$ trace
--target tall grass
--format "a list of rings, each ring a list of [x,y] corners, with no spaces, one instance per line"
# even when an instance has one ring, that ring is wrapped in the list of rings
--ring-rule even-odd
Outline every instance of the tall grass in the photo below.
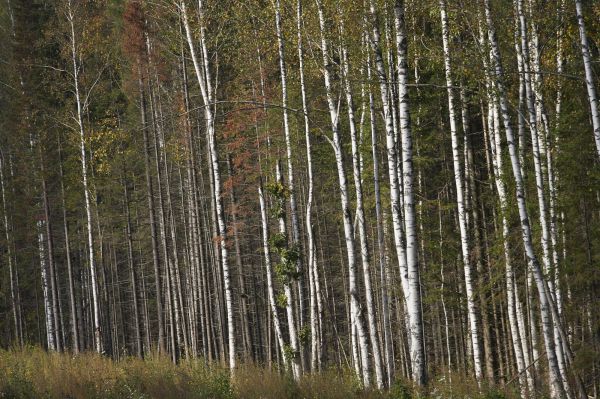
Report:
[[[30,347],[22,350],[0,351],[0,399],[10,398],[79,399],[108,399],[117,398],[146,399],[155,398],[258,399],[389,399],[432,398],[501,398],[514,396],[490,391],[483,395],[479,394],[475,386],[469,380],[450,386],[434,381],[428,392],[418,392],[410,388],[409,384],[398,383],[386,392],[363,390],[351,371],[327,370],[318,374],[307,374],[298,382],[293,381],[290,377],[277,371],[253,365],[241,365],[231,378],[228,370],[216,365],[207,366],[202,360],[183,361],[178,365],[172,364],[168,358],[155,356],[146,359],[130,358],[116,362],[93,353],[86,353],[75,356],[64,353],[49,353],[39,348]]]

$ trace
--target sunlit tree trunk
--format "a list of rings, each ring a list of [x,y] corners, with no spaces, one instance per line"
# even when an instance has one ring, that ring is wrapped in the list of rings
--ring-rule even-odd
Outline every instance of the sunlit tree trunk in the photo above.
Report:
[[[524,196],[524,190],[519,160],[513,134],[505,88],[503,80],[504,76],[496,35],[492,21],[489,0],[484,0],[486,21],[488,30],[488,38],[492,52],[492,68],[497,89],[495,93],[499,102],[500,110],[507,140],[513,173],[516,186],[516,194],[522,233],[522,237],[529,266],[534,276],[538,292],[541,320],[547,359],[549,366],[551,391],[552,397],[559,398],[564,396],[564,390],[554,350],[552,311],[546,284],[536,255],[534,251],[530,224]]]
[[[588,100],[590,108],[595,143],[599,158],[600,156],[600,115],[598,109],[598,100],[594,80],[594,74],[592,66],[592,58],[590,52],[590,47],[587,36],[581,0],[575,0],[575,6],[580,38],[581,50],[585,73],[585,79],[588,96]]]
[[[369,104],[369,115],[371,139],[371,147],[373,167],[373,181],[375,200],[376,221],[377,227],[377,240],[381,298],[381,308],[384,339],[384,346],[387,377],[387,383],[389,387],[393,382],[395,371],[395,367],[390,316],[390,303],[388,287],[389,283],[388,277],[389,273],[385,250],[384,221],[381,202],[381,193],[379,173],[379,166],[377,144],[377,133],[375,119],[375,106],[374,97],[370,86],[368,90]],[[367,48],[367,79],[370,83],[372,75],[370,53]]]
[[[285,275],[280,275],[284,280],[284,292],[286,300],[285,305],[286,310],[289,339],[291,353],[284,351],[282,356],[291,358],[293,376],[295,380],[299,380],[301,375],[301,369],[299,348],[298,330],[294,312],[294,296],[292,283],[295,278]],[[280,202],[279,206],[282,208],[279,213],[278,221],[279,227],[279,235],[287,240],[288,234],[286,224],[286,214],[284,210],[285,204],[282,198],[278,198],[275,200]],[[279,161],[277,159],[276,168],[276,181],[280,188],[285,187]],[[288,262],[281,253],[281,263]]]
[[[462,258],[464,269],[469,325],[473,354],[473,360],[476,379],[480,385],[483,377],[482,368],[482,357],[480,345],[479,315],[475,302],[473,282],[474,278],[470,252],[469,239],[467,228],[464,193],[465,193],[463,175],[463,171],[460,156],[457,120],[455,109],[454,88],[450,58],[448,21],[445,0],[440,0],[440,8],[444,54],[444,60],[449,109],[450,126],[452,145],[454,176],[456,190],[458,218],[461,242]]]
[[[47,348],[50,352],[56,350],[53,309],[51,302],[51,298],[49,277],[47,267],[47,258],[45,243],[44,224],[45,224],[43,220],[38,220],[37,223],[38,247],[38,252],[40,265],[42,289],[44,305],[44,309],[46,333]]]
[[[367,320],[371,347],[374,362],[377,388],[382,389],[384,380],[381,357],[375,321],[375,314],[370,273],[370,262],[368,248],[363,201],[362,175],[360,165],[359,144],[357,138],[356,120],[355,115],[353,94],[350,79],[350,70],[346,46],[342,45],[341,54],[341,68],[344,79],[343,88],[346,99],[351,145],[353,172],[356,200],[356,223],[359,234],[360,249],[365,290]],[[343,24],[340,32],[343,37]]]
[[[2,195],[2,208],[3,220],[6,243],[5,242],[7,252],[6,256],[9,270],[11,307],[14,326],[15,339],[20,347],[24,345],[23,337],[20,306],[18,298],[18,293],[19,289],[16,277],[16,264],[14,264],[13,251],[12,231],[11,226],[9,223],[6,190],[6,185],[4,175],[5,158],[3,153],[0,153],[0,187]]]
[[[348,268],[348,287],[350,298],[351,328],[356,328],[361,364],[362,382],[365,387],[370,387],[371,381],[367,337],[363,323],[356,278],[356,253],[354,237],[354,231],[348,199],[348,191],[342,152],[339,124],[339,114],[337,106],[334,102],[331,84],[331,66],[328,40],[326,36],[327,30],[323,8],[321,0],[316,0],[318,9],[322,57],[323,57],[323,69],[324,81],[333,137],[330,143],[334,150],[338,175],[340,197],[344,227],[344,233],[347,252]]]
[[[289,194],[291,225],[292,241],[294,245],[299,246],[300,244],[298,214],[296,200],[292,156],[292,145],[290,131],[288,111],[288,98],[287,75],[285,60],[284,39],[281,23],[280,1],[276,0],[275,4],[276,18],[276,29],[278,44],[279,65],[281,82],[282,102],[283,123],[286,148],[287,174],[287,186],[289,190]],[[298,309],[299,328],[302,328],[304,323],[304,290],[302,266],[300,257],[297,262],[297,269],[300,273],[297,282],[298,302],[293,306]]]
[[[213,187],[213,196],[216,207],[215,211],[218,225],[218,236],[221,258],[224,288],[228,335],[229,368],[233,371],[236,365],[235,332],[231,286],[229,273],[228,252],[226,241],[226,228],[221,191],[221,178],[219,168],[219,160],[216,142],[213,109],[214,104],[212,84],[207,49],[205,39],[205,30],[203,10],[203,1],[199,0],[200,20],[200,36],[202,65],[197,55],[184,1],[180,1],[180,9],[190,52],[204,104],[204,112],[209,153],[210,157],[209,161],[212,167]]]
[[[278,345],[282,354],[283,363],[285,368],[289,370],[289,360],[284,354],[285,343],[283,336],[277,309],[272,278],[271,261],[269,249],[269,235],[266,208],[262,185],[261,183],[258,188],[259,201],[260,205],[263,248],[264,259],[266,272],[268,301],[276,337]]]
[[[309,284],[311,285],[310,296],[310,316],[311,338],[311,371],[315,372],[321,368],[322,346],[322,338],[320,334],[321,328],[321,313],[319,303],[320,303],[321,293],[314,236],[312,221],[312,209],[314,197],[314,186],[313,167],[310,130],[304,68],[304,58],[302,34],[302,0],[297,0],[297,41],[300,84],[305,138],[306,152],[308,189],[306,205],[306,217],[305,228],[307,236],[308,246],[308,251],[307,264],[309,275]]]
[[[406,307],[409,294],[409,286],[403,223],[400,196],[400,184],[398,178],[398,160],[393,119],[393,114],[394,110],[389,106],[390,96],[393,95],[388,82],[380,43],[380,34],[375,6],[372,0],[369,4],[370,21],[372,30],[370,37],[371,44],[374,54],[375,70],[380,89],[381,98],[386,136],[386,148],[389,184],[390,196],[390,203],[392,215],[392,226],[394,237],[394,242],[397,258],[404,301]],[[408,313],[404,324],[409,326],[411,317],[419,317]],[[411,335],[408,335],[410,341]]]
[[[92,213],[88,180],[88,171],[83,114],[83,106],[79,83],[79,76],[80,66],[78,62],[78,51],[75,32],[75,17],[72,7],[72,1],[68,0],[67,14],[70,30],[70,45],[73,76],[72,74],[77,112],[76,118],[80,137],[80,156],[82,171],[82,178],[84,194],[86,217],[87,243],[89,252],[88,259],[89,265],[92,296],[94,335],[94,344],[95,350],[99,353],[103,352],[102,343],[101,318],[100,311],[100,301],[97,282],[92,221]]]
[[[409,291],[407,297],[407,305],[410,316],[410,354],[412,369],[412,380],[419,385],[425,385],[427,381],[424,347],[424,333],[421,303],[421,294],[418,257],[418,250],[416,218],[414,199],[412,134],[409,107],[407,58],[408,60],[407,42],[403,0],[396,0],[395,9],[396,42],[397,46],[399,114],[402,152],[402,169],[404,216],[406,239],[406,254]]]

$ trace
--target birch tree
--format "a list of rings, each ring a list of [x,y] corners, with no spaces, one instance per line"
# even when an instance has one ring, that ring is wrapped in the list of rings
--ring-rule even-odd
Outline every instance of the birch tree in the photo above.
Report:
[[[233,313],[233,305],[228,263],[228,251],[226,243],[226,229],[221,191],[221,181],[219,169],[219,159],[217,149],[215,133],[215,124],[213,112],[214,96],[205,35],[206,28],[203,16],[203,1],[199,0],[201,59],[197,55],[187,14],[185,1],[181,1],[179,5],[190,53],[204,104],[204,113],[212,173],[213,185],[213,197],[216,204],[216,215],[218,227],[220,253],[225,295],[227,322],[228,334],[229,366],[232,372],[236,365],[235,340],[235,331]]]
[[[404,218],[406,237],[406,251],[409,292],[407,296],[407,305],[409,309],[410,321],[410,354],[412,369],[412,380],[419,385],[427,384],[426,365],[424,350],[424,341],[423,322],[421,308],[421,291],[418,258],[418,250],[416,218],[414,199],[414,192],[412,136],[408,92],[407,42],[403,0],[396,0],[394,11],[395,18],[398,72],[399,118],[401,135],[402,151],[402,169]]]
[[[575,0],[575,6],[576,16],[579,32],[582,57],[584,65],[586,87],[591,115],[593,131],[596,149],[600,158],[600,115],[598,109],[598,100],[594,80],[594,76],[592,66],[592,61],[590,53],[590,48],[586,31],[583,9],[581,0]]]
[[[455,108],[454,89],[450,56],[448,21],[445,0],[440,0],[440,14],[441,18],[445,73],[448,98],[448,103],[454,174],[456,188],[458,219],[460,234],[462,257],[464,271],[469,323],[469,330],[471,337],[475,375],[480,384],[483,377],[480,341],[479,318],[475,302],[473,282],[473,274],[466,218],[465,201],[465,193],[462,164],[461,165],[457,121]]]
[[[351,328],[356,328],[361,364],[362,382],[365,387],[369,387],[371,382],[371,371],[369,362],[367,338],[362,318],[362,312],[360,307],[356,283],[356,253],[354,237],[354,229],[349,207],[347,183],[342,153],[339,124],[339,113],[333,98],[331,79],[331,66],[328,40],[326,36],[327,28],[322,4],[320,0],[316,0],[318,9],[324,81],[333,137],[331,144],[333,148],[336,162],[344,227],[344,232],[347,255],[348,267],[349,291],[351,307]]]
[[[497,89],[497,96],[507,141],[516,188],[516,194],[522,233],[522,237],[529,266],[534,276],[539,298],[543,334],[550,374],[551,393],[553,397],[563,397],[564,389],[558,368],[554,347],[551,305],[545,281],[536,255],[533,247],[530,223],[523,193],[523,184],[519,160],[514,139],[506,95],[506,90],[503,82],[504,76],[501,59],[488,0],[484,0],[485,14],[488,30],[488,39],[490,44],[492,56],[492,69]]]
[[[94,245],[94,236],[89,184],[88,179],[88,164],[86,151],[85,138],[84,118],[83,114],[85,105],[80,90],[80,80],[79,73],[81,69],[78,53],[78,45],[75,30],[76,17],[74,8],[71,0],[67,0],[67,6],[66,15],[70,30],[70,42],[72,75],[76,107],[76,116],[75,116],[80,138],[80,156],[84,197],[84,203],[86,215],[86,223],[88,254],[88,258],[90,273],[93,313],[94,335],[94,346],[97,353],[103,353],[103,348],[98,284],[97,282]]]

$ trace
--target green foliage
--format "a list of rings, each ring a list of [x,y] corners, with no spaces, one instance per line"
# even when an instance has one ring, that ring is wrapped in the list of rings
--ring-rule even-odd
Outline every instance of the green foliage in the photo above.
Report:
[[[286,242],[287,244],[287,239],[284,233],[277,233],[272,235],[271,235],[269,239],[269,244],[271,248],[275,251],[279,251],[280,249],[285,248]]]
[[[297,245],[287,245],[287,238],[284,233],[278,233],[271,236],[269,240],[269,246],[280,256],[280,261],[274,265],[274,270],[277,277],[282,284],[288,284],[292,281],[298,279],[300,276],[300,272],[296,270],[296,265],[301,256],[300,251]]]
[[[410,388],[404,381],[400,380],[396,380],[390,388],[390,397],[394,399],[412,399],[412,393]]]
[[[280,200],[283,200],[288,198],[290,194],[289,190],[283,183],[279,182],[271,182],[266,184],[266,191],[268,192],[276,198]]]
[[[273,196],[275,200],[271,208],[272,217],[279,219],[285,217],[285,200],[289,197],[290,193],[288,188],[280,182],[271,182],[266,185],[266,190]]]
[[[311,333],[311,329],[309,324],[305,324],[299,331],[298,333],[298,337],[302,346],[306,346],[310,343]]]
[[[276,305],[280,308],[286,308],[288,303],[287,296],[283,293],[279,293],[276,297],[275,299]]]
[[[292,345],[285,344],[283,350],[284,355],[286,359],[290,361],[294,359],[297,355],[297,354],[293,349],[291,346]]]

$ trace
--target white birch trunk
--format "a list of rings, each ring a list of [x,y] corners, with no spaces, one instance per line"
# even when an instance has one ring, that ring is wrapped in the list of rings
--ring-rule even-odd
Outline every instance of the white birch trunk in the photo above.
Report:
[[[409,289],[406,302],[409,314],[410,354],[412,369],[412,380],[419,385],[424,386],[427,381],[424,346],[424,336],[421,306],[421,296],[418,257],[418,250],[416,218],[414,199],[412,139],[408,92],[407,41],[404,14],[404,0],[396,0],[395,11],[396,42],[397,46],[399,115],[402,150],[402,169],[404,216],[406,239],[406,257]]]
[[[393,382],[395,371],[391,324],[390,317],[390,308],[388,288],[389,282],[387,277],[389,273],[388,266],[386,261],[384,227],[383,228],[384,219],[381,202],[381,193],[379,175],[379,166],[377,146],[377,134],[375,120],[375,106],[373,93],[369,87],[368,93],[369,101],[369,113],[373,170],[373,180],[375,200],[378,252],[381,298],[381,307],[384,341],[385,360],[387,371],[387,382],[390,387]],[[370,53],[367,48],[367,80],[371,82],[371,66]]]
[[[294,178],[292,159],[292,148],[287,105],[288,100],[287,87],[287,75],[285,63],[284,41],[281,24],[280,0],[276,0],[275,8],[276,14],[276,30],[278,41],[278,48],[282,98],[282,107],[284,132],[286,147],[287,175],[288,180],[287,184],[289,193],[291,224],[292,242],[299,247],[300,241],[296,199],[295,195]],[[299,327],[302,328],[304,322],[303,318],[304,308],[304,299],[303,274],[300,274],[296,282],[298,290]],[[301,271],[301,259],[299,258],[296,265],[297,271]]]
[[[276,304],[272,279],[271,262],[269,248],[269,242],[267,216],[265,203],[262,186],[261,184],[258,189],[261,217],[262,238],[263,242],[263,248],[266,272],[267,280],[267,288],[268,300],[275,333],[279,347],[282,352],[282,357],[286,370],[289,369],[289,358],[288,360],[283,351],[285,346]]]
[[[505,265],[506,283],[507,309],[509,320],[509,324],[519,379],[520,391],[523,398],[527,397],[527,392],[533,392],[533,382],[531,379],[531,373],[526,368],[530,365],[525,360],[521,338],[515,302],[519,300],[515,282],[509,243],[509,226],[507,218],[508,210],[508,201],[506,192],[501,145],[500,132],[496,130],[492,119],[492,124],[487,127],[490,134],[491,142],[492,158],[494,179],[500,203],[500,210],[502,222],[502,234]],[[490,113],[494,114],[495,106],[491,97],[490,88],[488,91],[488,101],[490,101]]]
[[[221,190],[221,181],[219,169],[219,161],[216,143],[213,110],[214,103],[212,85],[208,57],[208,53],[205,41],[205,26],[203,20],[203,1],[199,0],[200,20],[200,37],[203,65],[197,56],[184,0],[179,3],[190,53],[201,92],[204,104],[204,112],[209,152],[213,178],[213,196],[216,207],[216,212],[223,277],[228,333],[229,368],[232,372],[235,368],[236,363],[235,340],[234,313],[228,263],[228,250],[226,244],[226,229]]]
[[[23,341],[22,332],[20,326],[20,312],[18,300],[18,287],[16,282],[15,269],[16,265],[13,265],[13,255],[12,248],[11,231],[8,218],[8,213],[5,185],[4,172],[3,174],[4,164],[4,154],[0,154],[0,186],[2,198],[2,209],[5,234],[8,266],[9,267],[10,291],[11,304],[15,336],[19,346],[23,346]]]
[[[88,245],[90,274],[93,308],[94,338],[94,344],[96,352],[103,353],[99,297],[96,275],[96,269],[94,253],[94,245],[90,193],[88,182],[87,169],[87,158],[85,146],[85,135],[83,117],[83,107],[79,85],[79,73],[80,67],[77,61],[77,48],[75,34],[75,17],[73,13],[71,0],[68,0],[68,12],[67,16],[70,26],[71,53],[73,73],[73,82],[75,90],[75,97],[77,109],[77,120],[80,137],[80,151],[82,171],[82,177],[84,193],[86,216],[87,244]]]
[[[384,117],[386,136],[387,162],[390,185],[390,203],[392,214],[392,224],[394,235],[394,242],[396,250],[404,299],[407,300],[409,291],[408,273],[406,257],[406,252],[400,202],[400,191],[398,177],[398,162],[392,114],[393,110],[389,107],[390,90],[386,75],[380,44],[380,35],[374,3],[370,1],[370,9],[372,29],[371,43],[375,56],[375,67],[380,89]],[[412,317],[409,313],[408,318]]]
[[[321,37],[321,48],[322,52],[324,81],[333,137],[331,144],[334,150],[338,175],[341,203],[344,225],[344,231],[348,262],[349,291],[351,306],[351,323],[356,329],[360,353],[362,381],[366,389],[370,386],[370,369],[368,352],[367,335],[364,328],[356,281],[356,252],[354,238],[354,232],[348,198],[348,192],[343,159],[339,128],[339,114],[333,99],[330,71],[331,67],[328,41],[326,37],[327,29],[321,0],[316,0],[317,4]]]
[[[297,33],[298,55],[300,82],[305,139],[308,186],[305,227],[308,244],[308,260],[307,265],[309,274],[310,294],[310,316],[311,338],[311,371],[315,372],[321,368],[321,356],[322,338],[319,333],[321,322],[321,315],[319,309],[319,299],[321,296],[314,237],[312,222],[312,209],[314,197],[314,185],[311,142],[306,89],[304,71],[304,59],[302,33],[302,0],[297,0]]]
[[[590,108],[595,143],[598,155],[600,158],[600,115],[598,109],[598,100],[594,80],[594,75],[592,65],[592,59],[589,46],[583,14],[583,9],[581,0],[575,0],[576,15],[578,24],[581,47],[581,50],[585,73],[585,79],[588,96],[588,100]]]
[[[349,67],[347,49],[343,45],[341,58],[342,72],[344,79],[343,85],[348,109],[349,126],[351,142],[353,172],[356,200],[356,218],[359,235],[361,256],[367,313],[367,320],[370,340],[374,362],[377,388],[382,390],[383,386],[383,373],[381,355],[378,342],[370,272],[370,265],[364,212],[362,186],[362,175],[360,169],[360,158],[357,138],[356,123],[354,112],[354,103],[352,90],[350,80],[350,71]],[[343,24],[342,26],[341,36],[343,37]]]
[[[290,341],[292,370],[294,379],[299,380],[301,375],[301,371],[299,347],[299,342],[294,311],[294,299],[292,287],[293,278],[286,278],[284,285],[284,291],[286,298],[286,311],[288,323],[288,330]],[[282,236],[287,238],[287,231],[286,226],[285,213],[282,212],[281,216],[279,218],[279,231]],[[281,187],[285,187],[280,167],[279,160],[277,160],[276,169],[276,178]],[[284,351],[283,356],[288,358],[290,354]],[[281,199],[281,206],[285,208],[285,203]]]
[[[455,111],[455,105],[452,73],[450,61],[449,46],[449,38],[448,23],[445,0],[440,0],[440,9],[444,55],[444,60],[449,109],[450,126],[452,145],[454,176],[456,189],[458,217],[461,241],[462,258],[464,269],[469,325],[473,354],[473,360],[475,372],[475,377],[480,385],[483,377],[479,332],[479,324],[474,295],[472,269],[466,218],[464,195],[463,174],[460,156],[457,122]]]
[[[531,63],[534,78],[531,84],[532,91],[535,101],[535,107],[538,130],[539,153],[538,157],[542,176],[540,180],[548,185],[548,214],[540,212],[540,216],[542,228],[542,245],[547,247],[548,266],[545,271],[548,278],[548,286],[552,301],[558,310],[560,307],[557,303],[557,290],[556,281],[558,262],[556,220],[555,210],[556,188],[550,138],[550,126],[543,98],[539,40],[536,24],[532,23],[531,33],[532,38],[531,45],[532,52]],[[563,345],[558,326],[561,322],[560,318],[555,316],[553,311],[554,327],[554,341],[558,365],[567,397],[571,398],[567,372],[565,354],[563,350]],[[538,195],[540,203],[543,199],[545,205],[545,191],[538,186]],[[530,10],[535,6],[529,0]],[[559,317],[561,312],[557,312]]]
[[[38,251],[40,264],[42,288],[44,307],[45,321],[46,331],[47,347],[49,351],[55,351],[56,349],[55,335],[53,310],[51,302],[50,287],[49,277],[47,267],[46,250],[45,246],[44,227],[44,221],[40,220],[37,223],[38,245]]]
[[[564,396],[564,390],[554,350],[553,329],[551,304],[548,299],[547,287],[534,250],[530,224],[524,196],[524,190],[519,160],[514,140],[505,88],[503,81],[504,77],[498,45],[496,39],[496,34],[492,22],[489,0],[484,0],[485,14],[488,30],[488,37],[493,56],[492,68],[494,72],[497,88],[496,93],[499,103],[510,155],[512,168],[516,186],[516,194],[522,233],[523,242],[530,269],[533,273],[538,291],[545,346],[549,367],[550,376],[551,396],[556,399]]]

